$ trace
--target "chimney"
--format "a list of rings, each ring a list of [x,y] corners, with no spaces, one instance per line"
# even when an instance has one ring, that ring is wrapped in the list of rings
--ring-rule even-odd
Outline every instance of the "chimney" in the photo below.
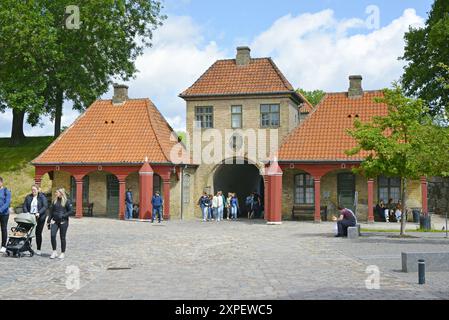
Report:
[[[112,86],[114,86],[114,95],[112,101],[114,105],[120,105],[124,103],[129,99],[128,96],[128,86],[122,84],[118,84],[116,83]]]
[[[249,47],[245,46],[241,47],[237,47],[236,64],[239,66],[245,66],[249,64],[251,60],[251,56],[250,54],[251,50]]]
[[[363,96],[362,82],[362,78],[363,79],[361,75],[351,75],[350,77],[349,75],[349,80],[350,84],[348,92],[348,97],[351,98],[359,98]]]

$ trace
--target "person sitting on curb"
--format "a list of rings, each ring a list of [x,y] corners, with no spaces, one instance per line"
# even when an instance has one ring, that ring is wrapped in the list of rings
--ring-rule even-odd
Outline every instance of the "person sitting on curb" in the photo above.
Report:
[[[347,208],[343,208],[342,206],[338,206],[338,210],[340,211],[340,216],[339,218],[333,217],[333,221],[337,221],[338,234],[334,237],[347,237],[347,231],[349,227],[353,227],[357,225],[357,220],[355,215],[351,210]]]

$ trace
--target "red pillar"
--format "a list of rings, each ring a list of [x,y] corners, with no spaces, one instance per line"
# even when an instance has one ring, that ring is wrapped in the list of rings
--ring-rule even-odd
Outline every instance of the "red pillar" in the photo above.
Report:
[[[422,211],[426,216],[428,213],[428,182],[426,177],[422,177],[421,180],[421,184],[422,202]]]
[[[163,180],[163,188],[164,204],[163,208],[164,212],[163,211],[164,220],[169,220],[170,218],[170,177],[164,177]]]
[[[320,178],[322,177],[314,177],[314,181],[315,203],[314,222],[317,223],[321,223],[321,197],[320,182]]]
[[[139,189],[140,193],[139,210],[140,219],[151,219],[152,213],[152,208],[151,201],[153,194],[153,177],[154,171],[146,159],[144,164],[141,168],[139,172]]]
[[[34,181],[34,184],[38,187],[40,188],[41,184],[42,177],[41,176],[37,176],[36,174]]]
[[[126,178],[120,177],[119,180],[119,220],[124,220],[125,218],[125,206],[126,186]]]
[[[79,219],[83,217],[83,177],[75,177],[76,187],[76,213],[75,217]]]
[[[374,201],[374,181],[373,179],[369,179],[368,182],[368,223],[374,223],[374,213],[373,209]]]
[[[268,183],[269,195],[268,193],[269,201],[269,212],[267,215],[267,224],[276,225],[282,224],[282,177],[283,173],[275,158],[275,161],[271,163],[267,173],[268,179]]]

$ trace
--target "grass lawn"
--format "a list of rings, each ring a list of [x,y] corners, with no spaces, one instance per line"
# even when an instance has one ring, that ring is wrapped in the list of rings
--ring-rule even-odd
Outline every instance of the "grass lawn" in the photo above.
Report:
[[[4,183],[7,188],[11,190],[12,194],[12,207],[20,206],[24,199],[24,198],[30,191],[31,184],[34,184],[34,167],[29,163],[35,158],[53,141],[53,137],[28,137],[19,146],[9,146],[9,138],[0,138],[0,176],[4,178]],[[51,182],[46,174],[42,181],[42,188],[46,193],[51,187]]]
[[[394,230],[396,229],[366,229],[362,228],[361,231],[362,232],[384,233],[399,233],[400,231],[400,229]],[[432,233],[444,233],[447,231],[443,230],[432,230],[414,229],[406,229],[406,232],[413,232]]]

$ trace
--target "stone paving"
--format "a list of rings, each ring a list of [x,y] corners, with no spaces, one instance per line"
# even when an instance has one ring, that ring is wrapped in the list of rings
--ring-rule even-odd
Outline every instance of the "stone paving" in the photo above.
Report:
[[[449,273],[427,273],[428,285],[418,287],[416,274],[405,274],[398,271],[401,266],[399,253],[403,250],[447,250],[449,243],[441,234],[438,238],[402,240],[388,238],[385,234],[371,234],[356,241],[333,238],[333,223],[316,224],[301,222],[285,222],[280,226],[268,226],[260,221],[217,222],[204,223],[197,221],[172,221],[153,225],[146,222],[127,222],[105,219],[85,218],[81,220],[71,219],[68,233],[68,247],[65,261],[53,261],[48,258],[50,252],[49,231],[45,229],[43,250],[46,255],[20,258],[0,257],[0,299],[222,299],[226,300],[241,299],[449,299]],[[378,265],[381,271],[380,290],[367,290],[365,283],[368,276],[365,269],[370,265]],[[74,267],[80,270],[80,288],[76,290],[70,287],[73,274],[65,273]]]

